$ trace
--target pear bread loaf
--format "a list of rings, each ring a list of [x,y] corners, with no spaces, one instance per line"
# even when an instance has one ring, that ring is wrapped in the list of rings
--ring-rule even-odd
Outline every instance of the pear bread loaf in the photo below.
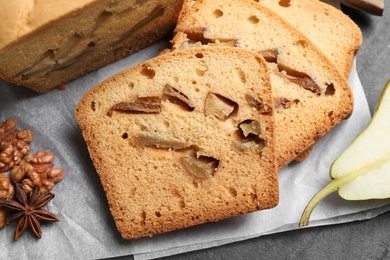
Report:
[[[172,51],[200,46],[231,46],[248,49],[258,52],[267,60],[271,76],[275,109],[276,131],[276,143],[278,166],[282,168],[308,149],[320,138],[340,122],[351,114],[353,107],[353,99],[351,90],[345,78],[329,59],[312,42],[293,26],[278,15],[253,0],[199,0],[197,1],[186,1],[186,5],[179,17],[172,43]]]
[[[207,222],[217,221],[228,217],[274,207],[278,204],[279,194],[274,135],[273,99],[268,69],[265,60],[257,52],[236,48],[209,47],[188,49],[161,55],[129,68],[94,87],[83,96],[76,107],[75,117],[81,129],[90,154],[105,191],[112,215],[123,238],[130,239],[158,234]]]
[[[362,43],[362,33],[359,27],[346,15],[340,10],[326,3],[316,0],[287,0],[283,1],[277,0],[254,0],[274,12],[287,21],[302,33],[326,55],[346,78],[348,78],[356,51],[358,50]]]
[[[51,1],[14,0],[10,1],[1,1],[0,16],[3,20],[0,24],[0,78],[15,84],[28,87],[38,92],[43,93],[142,49],[158,41],[171,32],[174,27],[182,5],[182,0],[132,0],[128,1],[112,0],[59,0]]]

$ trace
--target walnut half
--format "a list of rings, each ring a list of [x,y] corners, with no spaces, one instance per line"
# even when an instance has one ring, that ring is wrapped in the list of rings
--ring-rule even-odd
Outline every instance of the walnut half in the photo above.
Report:
[[[4,173],[0,173],[0,199],[4,199],[13,198],[14,193],[14,189],[12,184],[11,184],[9,179],[7,175]]]
[[[4,227],[7,223],[7,213],[5,209],[1,206],[0,207],[0,229]]]
[[[0,172],[4,172],[10,169],[14,166],[18,164],[23,157],[29,153],[30,149],[29,143],[32,141],[32,134],[29,129],[23,130],[19,130],[15,129],[17,123],[15,119],[9,119],[6,121],[0,123]]]
[[[5,173],[0,173],[0,199],[12,199],[14,195],[14,188],[10,181],[8,177]],[[5,209],[1,206],[0,207],[0,229],[4,227],[7,223],[7,213]]]
[[[27,155],[20,163],[12,169],[10,175],[12,180],[17,183],[22,183],[23,188],[27,192],[31,192],[36,185],[40,187],[39,193],[42,194],[47,191],[51,190],[54,186],[54,184],[62,180],[64,176],[64,171],[60,168],[54,168],[52,162],[54,159],[54,153],[47,151],[40,151],[35,154],[31,155]]]

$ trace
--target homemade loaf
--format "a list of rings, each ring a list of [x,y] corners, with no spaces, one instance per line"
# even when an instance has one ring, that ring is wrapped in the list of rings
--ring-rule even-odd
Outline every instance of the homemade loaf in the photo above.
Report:
[[[317,0],[255,0],[255,1],[268,8],[290,23],[302,33],[320,49],[327,56],[346,78],[348,78],[353,61],[356,52],[362,44],[362,33],[359,27],[346,15],[341,11],[330,5]]]
[[[3,20],[0,24],[0,77],[15,84],[26,86],[38,92],[43,93],[135,52],[152,44],[163,38],[174,26],[182,4],[182,0],[132,0],[128,1],[112,0],[59,0],[51,1],[13,0],[11,1],[1,1],[0,16]]]
[[[90,154],[107,196],[111,212],[121,235],[127,240],[196,225],[262,209],[272,208],[278,204],[278,185],[274,135],[274,124],[272,92],[266,63],[262,57],[254,52],[237,48],[196,48],[160,55],[128,69],[110,78],[87,92],[77,105],[75,116],[80,126]]]
[[[172,51],[204,45],[229,45],[256,51],[263,55],[268,62],[268,66],[271,72],[271,81],[275,105],[276,127],[277,157],[279,168],[284,167],[312,145],[327,132],[351,113],[353,108],[353,99],[351,90],[345,78],[325,55],[316,46],[294,27],[267,8],[252,0],[199,0],[195,2],[186,1],[186,5],[179,17],[177,26],[175,30],[176,35],[172,41]]]

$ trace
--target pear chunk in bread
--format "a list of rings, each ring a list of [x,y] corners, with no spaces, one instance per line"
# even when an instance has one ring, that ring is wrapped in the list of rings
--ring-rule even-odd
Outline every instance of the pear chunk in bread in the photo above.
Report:
[[[308,149],[320,138],[352,113],[353,105],[352,92],[345,78],[327,57],[306,37],[290,24],[267,8],[252,0],[201,0],[197,1],[186,1],[185,7],[180,15],[172,43],[172,51],[202,46],[227,45],[252,50],[258,52],[267,60],[270,72],[275,107],[277,160],[280,168],[284,167],[302,153]]]
[[[194,48],[161,55],[130,68],[108,79],[87,92],[78,103],[75,115],[80,126],[90,154],[107,196],[112,215],[123,238],[130,239],[157,234],[255,211],[275,207],[278,203],[279,194],[274,135],[273,101],[268,68],[263,57],[255,52],[243,49],[217,47],[213,48]]]

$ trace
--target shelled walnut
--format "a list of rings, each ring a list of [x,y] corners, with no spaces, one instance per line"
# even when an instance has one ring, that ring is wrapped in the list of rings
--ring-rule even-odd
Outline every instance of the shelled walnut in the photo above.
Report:
[[[5,173],[0,173],[0,199],[8,199],[13,198],[14,192],[14,188],[10,181],[8,177]],[[0,207],[0,229],[4,227],[7,223],[7,213],[5,209],[1,206]]]
[[[11,179],[17,183],[21,183],[23,187],[28,193],[32,191],[35,186],[40,187],[39,194],[41,194],[52,189],[56,183],[63,179],[64,173],[61,168],[52,168],[55,166],[51,163],[54,159],[54,153],[47,151],[40,151],[32,155],[28,155],[16,166],[12,169],[11,174]]]
[[[9,179],[6,173],[0,173],[0,199],[5,199],[12,198],[14,194],[14,188]]]
[[[4,122],[0,122],[0,229],[4,227],[10,221],[20,218],[19,223],[15,232],[15,241],[29,225],[38,237],[41,238],[41,233],[39,221],[43,220],[54,221],[59,221],[55,215],[41,208],[55,196],[52,192],[46,192],[53,188],[55,183],[63,179],[64,173],[62,169],[57,168],[51,163],[54,159],[54,154],[49,151],[41,151],[29,156],[30,148],[29,144],[32,140],[32,134],[29,129],[23,130],[15,129],[17,123],[15,119],[9,119]],[[14,183],[11,182],[6,172],[10,170],[10,178]],[[16,189],[14,192],[14,184]]]
[[[5,209],[1,206],[0,207],[0,229],[4,227],[7,223],[7,213]]]
[[[6,121],[0,123],[0,172],[4,172],[10,169],[19,163],[21,159],[29,153],[30,149],[29,143],[32,141],[32,134],[29,129],[23,130],[14,129],[17,123],[15,119],[9,119]]]

